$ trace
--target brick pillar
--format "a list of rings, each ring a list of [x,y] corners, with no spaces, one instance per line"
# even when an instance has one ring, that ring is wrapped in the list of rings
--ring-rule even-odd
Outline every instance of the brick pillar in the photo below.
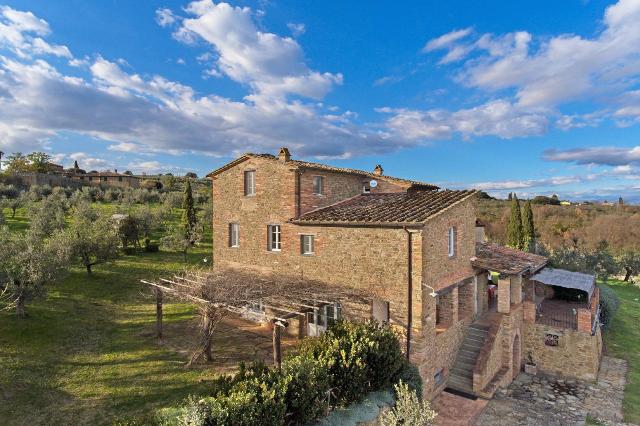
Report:
[[[478,313],[481,314],[488,311],[488,298],[487,287],[488,279],[487,274],[488,273],[484,272],[476,276],[477,280],[478,309]]]
[[[523,277],[522,280],[522,284],[525,295],[525,300],[535,302],[535,282]]]
[[[536,317],[535,303],[534,303],[530,301],[524,301],[523,304],[523,312],[524,322],[529,323],[535,323]]]
[[[451,304],[453,324],[457,323],[459,319],[459,292],[458,287],[455,287],[451,292]]]
[[[498,281],[498,302],[497,311],[501,313],[509,313],[510,311],[511,285],[510,280],[507,276],[507,278],[500,278]]]
[[[522,280],[523,280],[522,276],[513,276],[510,280],[510,285],[511,289],[510,293],[511,303],[514,304],[518,304],[522,302]]]
[[[589,309],[581,308],[577,310],[577,327],[578,331],[590,334],[592,329],[592,323],[591,318],[592,320],[591,312]]]
[[[593,294],[592,293],[591,302],[591,314],[595,316],[597,312],[597,310],[599,303],[599,289],[600,288],[596,287]]]

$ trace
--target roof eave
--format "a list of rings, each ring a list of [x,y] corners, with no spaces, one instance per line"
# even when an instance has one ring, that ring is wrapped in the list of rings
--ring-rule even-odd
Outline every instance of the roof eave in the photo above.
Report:
[[[289,223],[301,226],[317,226],[340,227],[368,227],[391,228],[422,228],[425,224],[422,222],[376,222],[354,221],[308,221],[290,220]]]

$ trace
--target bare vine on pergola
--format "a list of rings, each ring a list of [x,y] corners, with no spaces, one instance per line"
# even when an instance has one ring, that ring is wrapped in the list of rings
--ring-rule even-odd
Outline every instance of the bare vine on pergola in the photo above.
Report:
[[[330,304],[342,303],[346,301],[368,305],[370,301],[367,295],[356,289],[328,284],[324,282],[292,276],[253,273],[234,269],[220,270],[192,270],[177,274],[169,278],[160,278],[154,281],[141,280],[141,282],[153,288],[155,292],[157,305],[157,337],[162,339],[162,305],[165,296],[181,301],[195,304],[199,307],[200,321],[199,337],[196,348],[186,366],[190,366],[202,359],[212,362],[212,339],[218,325],[229,313],[246,314],[260,310],[259,319],[273,322],[273,337],[274,363],[279,366],[281,361],[280,337],[282,328],[287,327],[291,319],[304,317],[308,313]]]

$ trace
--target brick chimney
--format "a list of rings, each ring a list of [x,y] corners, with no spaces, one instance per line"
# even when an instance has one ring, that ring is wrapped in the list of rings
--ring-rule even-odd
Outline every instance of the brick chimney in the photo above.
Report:
[[[383,174],[383,169],[381,165],[379,164],[375,166],[373,173],[375,175],[382,176]]]
[[[281,147],[279,152],[278,157],[280,161],[286,162],[290,161],[291,157],[291,155],[287,147]]]

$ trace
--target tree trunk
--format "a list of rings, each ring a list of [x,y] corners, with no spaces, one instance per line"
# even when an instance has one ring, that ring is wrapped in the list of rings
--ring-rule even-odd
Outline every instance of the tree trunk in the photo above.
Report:
[[[91,275],[92,273],[92,264],[85,264],[88,275]]]
[[[204,351],[204,355],[207,361],[213,361],[212,352],[212,335],[210,331],[212,325],[210,317],[208,315],[204,317],[205,323],[204,327],[206,331],[205,338]]]
[[[27,315],[26,312],[25,304],[26,302],[24,294],[21,292],[18,296],[17,300],[16,301],[16,313],[19,318],[26,318]]]
[[[15,218],[17,208],[12,208],[12,219]]]
[[[275,366],[279,369],[281,368],[282,359],[281,340],[281,324],[277,321],[273,323],[273,354],[274,362]]]
[[[157,315],[156,322],[156,330],[157,338],[161,340],[163,336],[163,332],[162,328],[163,328],[162,322],[163,316],[163,294],[161,289],[156,288],[156,317]]]
[[[627,282],[629,281],[633,272],[633,271],[630,267],[626,266],[624,267],[625,271],[625,274],[624,281]]]

